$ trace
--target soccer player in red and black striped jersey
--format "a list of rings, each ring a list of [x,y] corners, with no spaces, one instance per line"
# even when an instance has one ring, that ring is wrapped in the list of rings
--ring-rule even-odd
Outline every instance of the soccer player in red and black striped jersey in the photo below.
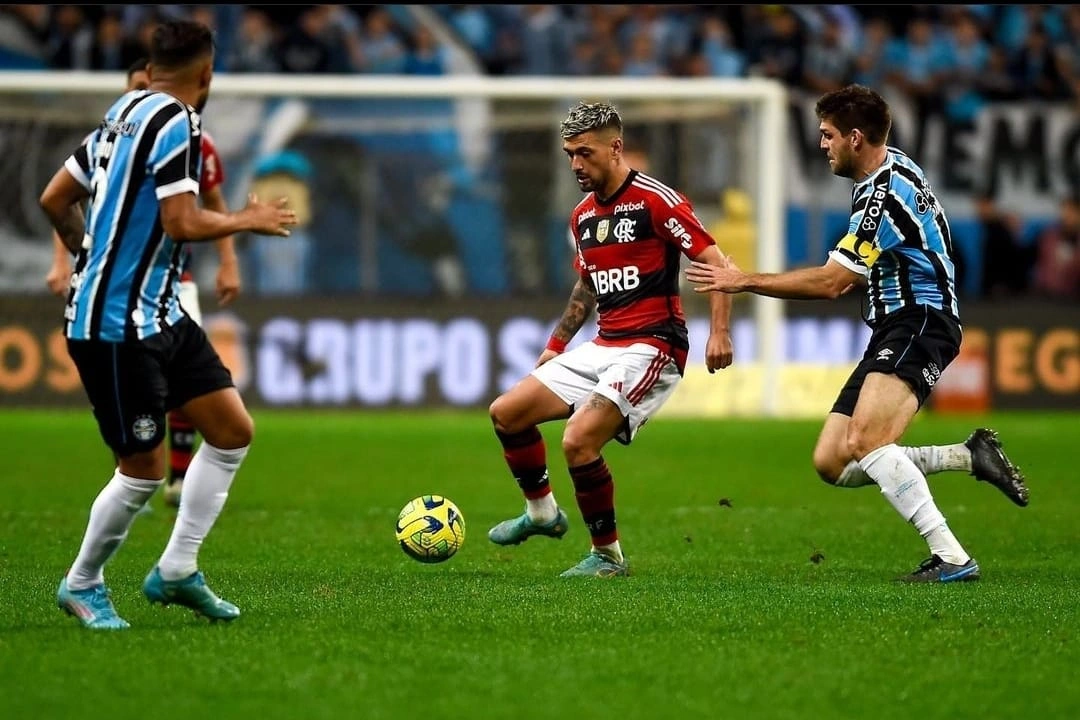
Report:
[[[526,512],[491,528],[488,539],[499,545],[515,545],[536,534],[561,538],[569,528],[567,514],[557,505],[549,481],[545,446],[538,424],[567,417],[562,446],[580,512],[591,536],[590,553],[561,576],[622,576],[630,573],[616,527],[613,478],[601,452],[612,438],[628,446],[640,428],[669,398],[683,374],[690,346],[679,289],[681,257],[726,267],[727,260],[695,214],[688,198],[660,181],[628,166],[623,157],[622,121],[615,107],[605,103],[580,103],[572,108],[560,127],[564,148],[580,188],[589,195],[571,213],[570,228],[576,245],[575,268],[579,275],[567,306],[534,370],[491,404],[490,415],[510,471],[525,496]],[[730,366],[734,354],[729,329],[731,303],[718,293],[710,295],[711,331],[704,353],[709,372]],[[598,315],[598,336],[569,350],[565,349],[595,308]]]

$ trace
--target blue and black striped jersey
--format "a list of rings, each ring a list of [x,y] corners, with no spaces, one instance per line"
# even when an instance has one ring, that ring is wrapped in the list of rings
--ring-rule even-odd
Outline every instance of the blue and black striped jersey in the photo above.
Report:
[[[166,93],[137,90],[124,94],[108,109],[100,126],[65,162],[65,167],[90,193],[86,211],[86,229],[65,314],[65,335],[74,340],[94,339],[112,342],[147,338],[184,317],[177,298],[181,246],[168,237],[161,224],[159,200],[185,192],[199,193],[201,118],[192,108]]]
[[[848,232],[830,253],[830,257],[851,270],[866,276],[868,287],[866,322],[872,326],[891,313],[918,305],[931,306],[959,319],[952,242],[948,221],[921,168],[902,151],[888,146],[886,159],[882,166],[869,177],[854,186]]]

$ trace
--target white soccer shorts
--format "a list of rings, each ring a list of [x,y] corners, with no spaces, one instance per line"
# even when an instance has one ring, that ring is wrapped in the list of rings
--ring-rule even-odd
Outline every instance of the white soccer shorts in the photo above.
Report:
[[[627,347],[602,346],[589,341],[557,356],[532,371],[532,375],[569,405],[576,408],[588,395],[594,392],[607,398],[616,404],[628,422],[628,427],[618,433],[615,439],[624,444],[629,444],[646,421],[655,414],[673,393],[681,377],[675,362],[669,355],[648,344],[636,343]]]
[[[181,281],[178,298],[181,306],[198,326],[202,327],[202,318],[197,285],[194,281]]]

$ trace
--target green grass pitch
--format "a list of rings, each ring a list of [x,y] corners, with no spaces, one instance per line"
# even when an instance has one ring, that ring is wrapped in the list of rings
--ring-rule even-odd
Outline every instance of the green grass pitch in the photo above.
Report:
[[[846,491],[821,484],[809,464],[818,422],[653,420],[630,448],[612,444],[605,455],[614,473],[619,527],[635,575],[607,581],[557,578],[588,551],[588,540],[559,451],[560,422],[545,426],[554,490],[574,522],[562,541],[536,537],[516,548],[498,548],[485,539],[488,527],[523,507],[485,414],[256,412],[257,437],[220,520],[203,549],[201,564],[215,590],[240,606],[244,615],[231,625],[209,625],[182,608],[151,607],[139,593],[142,579],[164,546],[175,515],[156,497],[106,571],[115,604],[133,628],[122,633],[89,633],[55,607],[55,587],[77,549],[90,502],[112,469],[88,412],[7,411],[0,413],[0,610],[0,716],[14,720],[61,718],[365,718],[792,718],[1080,718],[1078,627],[1080,623],[1080,414],[919,417],[904,440],[914,444],[958,442],[980,423],[995,427],[1030,481],[1032,505],[1019,509],[993,488],[959,472],[932,476],[931,487],[952,528],[984,570],[980,583],[909,587],[892,581],[926,557],[925,544],[872,487]],[[466,542],[457,556],[439,566],[408,559],[394,543],[394,520],[405,501],[427,493],[444,494],[460,506],[467,524]]]

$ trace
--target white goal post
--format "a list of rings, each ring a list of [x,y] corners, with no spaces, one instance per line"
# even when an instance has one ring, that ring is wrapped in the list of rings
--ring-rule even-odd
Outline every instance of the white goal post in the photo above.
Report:
[[[670,103],[669,111],[678,117],[680,104],[688,101],[746,106],[752,109],[746,138],[740,138],[744,155],[756,164],[753,187],[748,189],[754,200],[756,241],[756,270],[770,273],[784,269],[785,172],[787,91],[781,83],[764,79],[557,77],[496,77],[465,75],[429,77],[411,76],[248,74],[217,73],[214,78],[212,102],[221,97],[251,98],[266,97],[305,99],[328,98],[351,99],[448,99],[460,101],[457,112],[485,113],[484,101],[496,100],[567,101],[567,106],[577,99]],[[0,96],[44,94],[115,96],[126,81],[122,73],[98,72],[13,71],[0,73]],[[757,358],[763,373],[762,415],[775,415],[777,379],[783,360],[782,334],[783,302],[777,299],[753,297]]]

